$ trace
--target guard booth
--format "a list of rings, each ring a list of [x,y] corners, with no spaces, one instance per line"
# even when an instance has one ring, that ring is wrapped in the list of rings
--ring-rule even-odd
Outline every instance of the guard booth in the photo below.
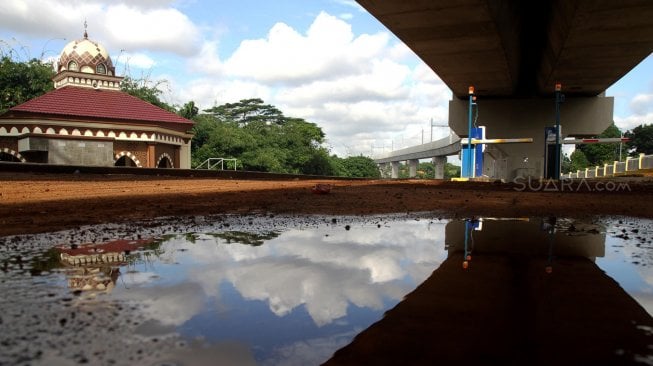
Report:
[[[471,152],[468,144],[472,143],[472,140],[485,140],[485,126],[481,126],[472,128],[470,137],[468,137],[467,142],[461,145],[461,177],[468,178],[479,177],[483,175],[483,154],[485,150],[485,144],[477,143],[472,145]],[[473,160],[470,165],[469,159]],[[472,168],[470,172],[470,167]]]
[[[560,176],[561,166],[561,161],[556,162],[556,157],[561,156],[561,143],[556,144],[556,126],[545,127],[545,134],[544,139],[545,143],[544,160],[544,179],[556,179]],[[557,136],[561,139],[561,130],[559,127]],[[558,172],[556,173],[556,164]]]

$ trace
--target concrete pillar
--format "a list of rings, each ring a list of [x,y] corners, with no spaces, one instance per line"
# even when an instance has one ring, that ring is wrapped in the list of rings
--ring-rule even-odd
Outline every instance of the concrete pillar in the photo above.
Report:
[[[191,167],[191,140],[189,139],[187,143],[182,144],[180,147],[179,156],[180,154],[179,161],[179,168],[182,169],[190,169]]]
[[[415,178],[416,176],[417,168],[419,161],[420,160],[414,159],[412,160],[408,160],[409,170],[409,178]]]
[[[445,156],[439,156],[431,158],[433,162],[434,168],[434,173],[435,171],[434,178],[437,179],[444,179],[445,166],[447,161],[447,157]]]
[[[399,162],[391,162],[391,178],[395,179],[399,177]]]

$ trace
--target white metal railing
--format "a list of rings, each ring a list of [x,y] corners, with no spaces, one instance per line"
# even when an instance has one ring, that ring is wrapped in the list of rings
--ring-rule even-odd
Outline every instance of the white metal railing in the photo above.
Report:
[[[224,165],[225,161],[228,162],[233,162],[233,170],[237,170],[237,159],[221,158],[209,158],[203,162],[194,169],[203,169],[212,170],[219,166],[220,170],[224,170]],[[205,168],[203,167],[206,166]]]
[[[568,179],[578,178],[612,177],[616,175],[624,174],[630,172],[636,172],[640,170],[648,170],[653,169],[653,155],[646,155],[642,153],[637,157],[628,157],[625,162],[614,161],[614,163],[601,166],[590,167],[583,170],[579,170],[576,172],[570,172],[563,175],[563,178],[570,178]]]

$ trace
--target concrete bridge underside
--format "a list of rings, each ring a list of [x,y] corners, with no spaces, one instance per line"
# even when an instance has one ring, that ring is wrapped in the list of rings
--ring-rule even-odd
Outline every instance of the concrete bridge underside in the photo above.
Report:
[[[595,0],[562,0],[531,2],[514,0],[406,0],[401,2],[377,0],[356,0],[394,33],[435,71],[453,92],[454,98],[450,103],[449,125],[460,137],[467,137],[467,106],[468,86],[474,85],[479,99],[478,125],[486,125],[488,138],[532,137],[536,141],[529,145],[496,146],[488,157],[490,176],[507,179],[522,175],[542,176],[544,148],[543,128],[554,124],[554,108],[553,95],[556,82],[562,83],[564,94],[568,97],[561,109],[562,136],[586,136],[599,134],[612,123],[613,99],[604,97],[604,91],[650,54],[653,48],[653,1],[645,0],[603,1]]]

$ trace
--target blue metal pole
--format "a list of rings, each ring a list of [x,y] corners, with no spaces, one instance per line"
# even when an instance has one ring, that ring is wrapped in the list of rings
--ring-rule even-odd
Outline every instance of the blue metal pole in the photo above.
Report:
[[[469,95],[468,118],[468,142],[467,149],[468,153],[467,156],[468,160],[467,162],[468,170],[467,168],[468,177],[471,178],[473,177],[473,162],[472,160],[473,156],[471,140],[472,140],[472,111],[473,101],[474,87],[470,85],[469,90]]]
[[[555,86],[555,150],[555,171],[553,176],[555,180],[560,180],[560,165],[561,159],[560,155],[561,151],[560,146],[560,113],[561,91],[561,84],[557,83]]]

